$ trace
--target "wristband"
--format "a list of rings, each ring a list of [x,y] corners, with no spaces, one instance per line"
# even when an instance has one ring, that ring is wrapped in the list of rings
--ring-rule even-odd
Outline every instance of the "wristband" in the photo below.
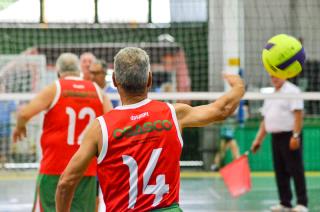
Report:
[[[300,133],[296,132],[294,132],[292,136],[293,138],[298,139],[300,137]]]

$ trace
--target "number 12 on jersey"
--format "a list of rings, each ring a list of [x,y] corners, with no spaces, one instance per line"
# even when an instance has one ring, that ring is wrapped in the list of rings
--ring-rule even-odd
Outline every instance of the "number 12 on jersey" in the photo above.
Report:
[[[151,176],[154,170],[162,150],[162,148],[158,148],[153,150],[150,158],[146,168],[143,174],[143,194],[154,194],[155,198],[152,205],[153,207],[158,205],[162,201],[163,195],[169,192],[169,185],[165,183],[165,175],[158,175],[156,178],[156,185],[148,185]],[[128,208],[132,210],[135,206],[138,194],[138,165],[135,159],[128,155],[123,155],[122,158],[124,164],[128,166],[130,175],[129,180],[130,189],[129,192],[129,204]]]
[[[78,117],[74,109],[70,107],[66,107],[66,113],[69,117],[68,132],[67,143],[70,145],[74,145],[75,135],[76,123],[77,119],[83,119],[87,116],[89,116],[89,120],[86,126],[80,134],[79,133],[77,144],[81,145],[80,144],[84,135],[84,133],[89,125],[96,117],[95,111],[91,108],[89,107],[85,107],[80,110],[78,114]]]

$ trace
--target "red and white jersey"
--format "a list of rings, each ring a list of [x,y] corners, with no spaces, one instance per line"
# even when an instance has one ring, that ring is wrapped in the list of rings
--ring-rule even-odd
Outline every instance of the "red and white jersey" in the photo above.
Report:
[[[45,113],[41,138],[42,158],[40,166],[40,174],[59,175],[63,172],[71,158],[78,149],[82,139],[86,127],[97,117],[103,114],[103,102],[98,86],[90,81],[86,81],[76,77],[68,77],[57,81],[56,82],[56,95],[48,111]],[[85,171],[85,176],[96,176],[96,159],[93,159],[86,172]]]
[[[135,104],[117,107],[103,116],[98,118],[102,131],[103,142],[101,151],[98,160],[98,176],[100,184],[102,190],[107,211],[148,211],[159,208],[167,207],[174,203],[179,203],[180,171],[179,162],[183,144],[174,107],[170,104],[162,102],[147,99]]]

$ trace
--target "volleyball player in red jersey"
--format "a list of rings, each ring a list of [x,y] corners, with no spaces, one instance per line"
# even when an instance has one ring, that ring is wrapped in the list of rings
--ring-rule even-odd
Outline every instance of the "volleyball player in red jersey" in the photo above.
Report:
[[[19,111],[17,119],[17,125],[14,131],[14,141],[21,139],[21,137],[26,136],[26,125],[27,121],[40,112],[45,110],[41,140],[42,156],[36,190],[35,203],[33,210],[37,210],[37,206],[42,211],[55,211],[55,204],[54,200],[56,187],[61,174],[74,154],[78,149],[82,140],[85,131],[88,125],[97,117],[108,111],[112,108],[110,100],[104,95],[98,86],[90,81],[81,80],[80,75],[79,61],[76,55],[69,53],[63,53],[57,60],[57,65],[59,80],[45,88],[27,105]],[[94,211],[95,207],[95,193],[96,159],[91,159],[88,167],[84,173],[84,177],[81,181],[81,185],[78,189],[72,210],[77,210]]]
[[[57,212],[69,211],[73,194],[78,183],[92,158],[98,155],[98,176],[101,186],[107,211],[145,211],[160,210],[181,211],[179,204],[180,170],[179,161],[183,144],[181,132],[184,127],[198,127],[205,126],[216,121],[221,121],[233,113],[244,93],[244,84],[238,75],[226,75],[227,80],[231,86],[231,90],[211,104],[194,107],[184,104],[172,104],[151,100],[147,98],[148,89],[151,87],[152,77],[150,70],[149,56],[142,49],[129,47],[121,50],[115,57],[115,69],[113,80],[119,92],[123,105],[118,107],[95,120],[86,133],[80,148],[71,160],[61,177],[57,189],[56,196]]]

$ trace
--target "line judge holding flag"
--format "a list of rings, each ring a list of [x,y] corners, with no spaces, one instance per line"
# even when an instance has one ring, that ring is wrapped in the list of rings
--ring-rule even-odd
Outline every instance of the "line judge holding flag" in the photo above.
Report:
[[[304,105],[302,99],[268,99],[264,101],[262,110],[263,120],[260,124],[258,132],[255,139],[252,144],[252,150],[255,154],[260,147],[266,134],[271,132],[272,140],[273,165],[275,170],[276,181],[280,200],[280,204],[271,207],[270,210],[274,212],[283,211],[304,212],[308,212],[307,203],[306,185],[302,155],[302,135],[303,109]],[[292,83],[288,81],[271,76],[271,81],[275,89],[275,93],[290,94],[294,94],[299,95],[300,89]],[[290,185],[291,178],[293,178],[297,197],[297,205],[293,208],[291,208],[292,193]]]

